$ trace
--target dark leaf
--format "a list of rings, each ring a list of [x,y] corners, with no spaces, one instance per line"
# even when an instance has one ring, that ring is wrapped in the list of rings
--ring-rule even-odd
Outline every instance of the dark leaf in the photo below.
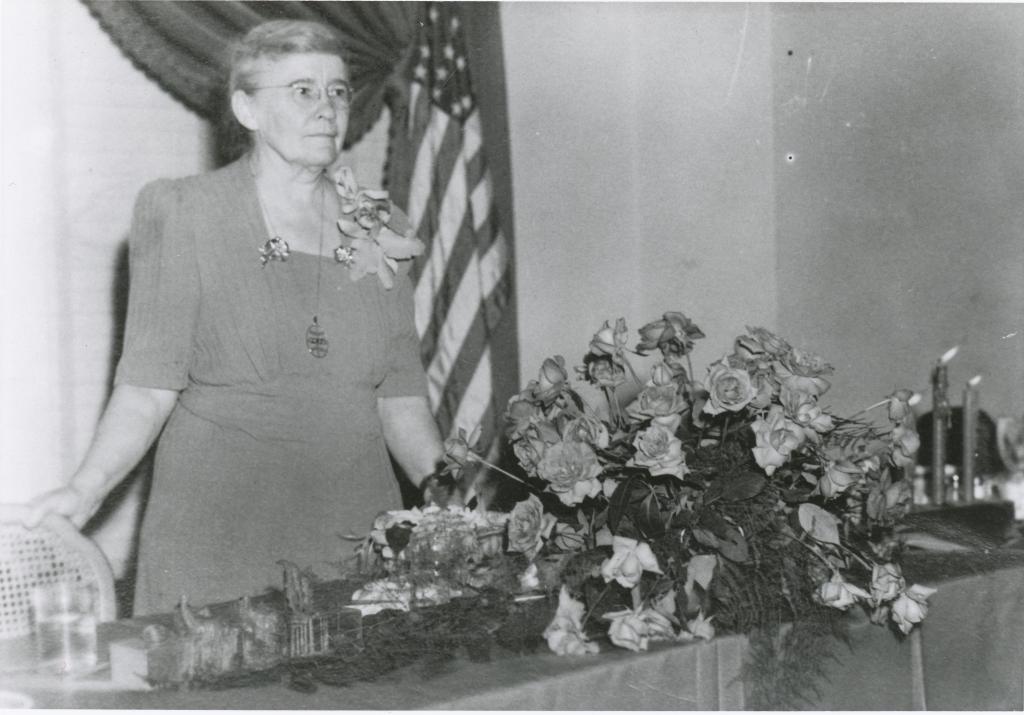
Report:
[[[568,389],[570,390],[566,390],[564,394],[568,395],[578,411],[584,411],[584,404],[582,399],[574,390]]]
[[[714,511],[705,509],[701,512],[698,524],[701,528],[706,529],[719,538],[726,538],[729,529],[732,528],[727,521]]]
[[[692,511],[688,509],[680,511],[673,516],[671,522],[671,526],[675,528],[688,528],[692,526],[694,522],[694,515]]]
[[[636,479],[633,483],[633,487],[631,492],[629,501],[631,505],[637,505],[644,501],[654,493],[652,487],[644,481],[640,479]]]
[[[665,533],[665,525],[659,507],[659,502],[654,494],[650,493],[631,514],[634,521],[643,536],[648,539],[656,539]]]
[[[751,498],[761,492],[765,485],[766,481],[765,477],[754,472],[743,472],[737,476],[724,481],[722,489],[722,498],[727,501],[738,501]]]
[[[725,558],[738,563],[746,563],[749,559],[749,549],[745,538],[739,530],[734,527],[729,527],[729,532],[725,538],[721,539],[719,545],[719,551]]]
[[[629,503],[634,477],[630,476],[619,483],[609,500],[608,517],[607,521],[609,529],[613,534],[617,533],[617,528],[622,517],[625,513]]]
[[[722,485],[723,479],[717,479],[709,484],[703,495],[703,500],[705,505],[709,505],[723,498],[724,490]]]
[[[710,530],[698,527],[692,530],[693,535],[698,542],[706,546],[717,549],[719,548],[720,540]]]

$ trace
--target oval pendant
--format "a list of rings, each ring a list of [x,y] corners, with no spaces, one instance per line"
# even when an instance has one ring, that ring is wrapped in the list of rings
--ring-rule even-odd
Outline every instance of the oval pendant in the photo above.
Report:
[[[329,342],[326,337],[324,329],[319,325],[315,317],[314,322],[307,328],[306,335],[306,340],[307,348],[310,354],[317,358],[323,358],[328,354]]]

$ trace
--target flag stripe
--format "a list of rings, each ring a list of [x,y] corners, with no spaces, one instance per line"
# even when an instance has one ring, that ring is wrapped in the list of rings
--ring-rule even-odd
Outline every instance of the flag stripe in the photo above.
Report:
[[[509,295],[509,249],[502,235],[483,149],[481,122],[472,96],[465,44],[456,4],[429,2],[419,29],[412,75],[412,102],[406,118],[410,152],[415,154],[408,186],[408,215],[428,250],[414,267],[416,328],[421,340],[421,355],[427,372],[429,399],[445,435],[462,428],[470,432],[479,425],[484,435],[481,445],[485,450],[498,432],[493,422],[499,415],[493,399],[493,354],[489,343]]]
[[[437,348],[427,370],[428,381],[437,395],[441,392],[459,354],[470,338],[470,332],[477,320],[478,308],[484,300],[490,297],[505,275],[507,262],[505,244],[503,240],[495,242],[481,261],[474,253],[464,272],[439,333]],[[493,326],[490,315],[485,312],[480,317],[482,328],[486,328],[488,333]],[[477,344],[484,345],[487,341],[483,339]]]
[[[466,339],[462,349],[451,356],[451,363],[445,383],[437,394],[437,403],[440,407],[439,413],[443,414],[446,419],[446,424],[451,425],[457,413],[460,402],[465,399],[464,394],[471,383],[478,366],[481,353],[487,349],[487,329],[484,317],[487,311],[483,305],[479,305],[466,326]],[[485,402],[491,398],[488,394],[480,398],[480,402]],[[433,383],[428,376],[428,382],[434,387]],[[490,374],[488,369],[488,383]]]
[[[501,273],[499,281],[481,302],[465,325],[464,339],[457,351],[439,350],[428,370],[428,386],[433,404],[445,405],[445,416],[453,416],[459,397],[463,392],[472,373],[474,356],[487,348],[487,338],[493,329],[494,320],[503,310],[506,304],[508,292],[507,287],[508,272]]]
[[[469,268],[476,252],[469,223],[470,216],[465,214],[456,240],[441,275],[441,279],[436,288],[428,295],[425,285],[431,282],[432,275],[425,275],[417,286],[416,293],[418,303],[430,306],[424,309],[419,317],[424,325],[417,325],[424,355],[433,356],[450,307],[456,295],[460,279]]]
[[[458,404],[457,410],[452,420],[451,433],[455,434],[460,427],[468,433],[471,433],[481,421],[491,404],[492,387],[491,382],[491,363],[490,348],[485,346],[484,350],[468,385],[465,390],[465,396]]]
[[[447,265],[454,247],[461,237],[463,241],[472,242],[473,238],[471,232],[462,233],[461,229],[467,210],[467,191],[464,165],[457,156],[447,179],[439,209],[436,216],[437,223],[430,252],[423,264],[422,272],[416,287],[416,304],[426,306],[441,285],[448,269]],[[418,315],[417,329],[422,338],[425,332],[429,315]]]
[[[443,112],[432,111],[414,164],[408,214],[412,225],[416,228],[417,234],[425,243],[427,253],[431,252],[437,228],[437,218],[438,206],[433,194],[438,188],[439,178],[447,184],[447,176],[458,157],[460,129],[457,122],[451,122]],[[412,277],[414,281],[418,280],[423,265],[419,263],[413,266]]]

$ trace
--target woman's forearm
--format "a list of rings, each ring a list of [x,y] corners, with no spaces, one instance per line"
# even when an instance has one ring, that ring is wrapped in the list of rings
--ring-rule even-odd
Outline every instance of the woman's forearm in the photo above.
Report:
[[[116,386],[99,422],[96,433],[83,461],[69,485],[88,499],[99,502],[137,465],[160,433],[178,398],[178,391],[142,387],[123,384]]]
[[[391,454],[415,485],[419,486],[425,477],[433,473],[444,453],[443,441],[425,397],[391,397],[378,399],[378,408],[386,443]]]

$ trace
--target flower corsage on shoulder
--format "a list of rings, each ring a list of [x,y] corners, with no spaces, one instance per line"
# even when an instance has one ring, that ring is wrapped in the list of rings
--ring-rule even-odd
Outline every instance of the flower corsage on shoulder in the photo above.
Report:
[[[386,191],[360,188],[350,168],[342,166],[333,177],[336,190],[341,199],[341,217],[338,221],[338,227],[342,235],[349,240],[349,244],[340,246],[335,251],[335,259],[349,268],[351,280],[355,281],[370,273],[377,275],[385,289],[392,289],[399,266],[397,262],[408,260],[423,253],[425,249],[423,242],[417,238],[408,217],[394,205]]]

